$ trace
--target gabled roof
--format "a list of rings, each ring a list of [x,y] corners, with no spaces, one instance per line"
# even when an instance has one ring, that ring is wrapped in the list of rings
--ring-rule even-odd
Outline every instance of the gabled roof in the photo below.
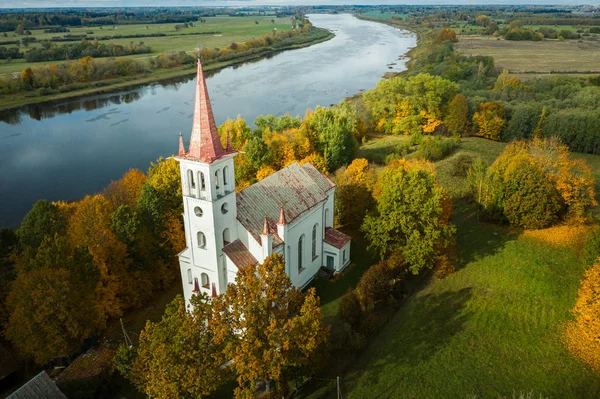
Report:
[[[30,380],[24,385],[8,397],[7,399],[67,399],[65,395],[60,391],[52,379],[48,376],[46,372],[42,371]]]
[[[223,251],[228,258],[240,269],[246,267],[250,265],[255,265],[259,263],[239,239],[230,243],[223,247]]]
[[[268,220],[270,229],[274,234],[273,246],[281,245],[281,241],[276,234],[277,228],[275,221],[281,219],[281,211],[283,207],[286,223],[291,224],[304,213],[328,198],[329,191],[335,187],[334,183],[309,163],[301,166],[297,163],[293,164],[273,174],[241,191],[237,195],[237,218],[244,227],[260,242],[260,235],[263,230],[265,216]]]
[[[330,227],[326,227],[325,229],[324,242],[337,248],[342,249],[350,240],[351,242],[351,237],[335,229]]]

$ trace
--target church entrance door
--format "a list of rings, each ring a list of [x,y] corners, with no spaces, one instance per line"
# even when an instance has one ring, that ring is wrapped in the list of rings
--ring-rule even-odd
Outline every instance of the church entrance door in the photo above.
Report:
[[[329,269],[334,269],[334,260],[333,256],[329,256],[328,254],[326,262],[328,270]]]

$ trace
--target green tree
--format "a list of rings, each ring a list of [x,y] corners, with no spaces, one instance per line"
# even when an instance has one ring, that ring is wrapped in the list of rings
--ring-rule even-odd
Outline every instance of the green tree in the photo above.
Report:
[[[511,118],[507,125],[507,126],[502,135],[503,141],[509,141],[513,139],[523,139],[531,137],[533,129],[532,108],[524,105],[520,105],[515,108]]]
[[[451,242],[455,229],[454,225],[450,222],[451,202],[446,190],[438,184],[432,164],[424,161],[408,161],[403,159],[392,161],[379,175],[373,194],[377,203],[376,211],[367,215],[361,229],[365,232],[370,248],[376,251],[382,258],[393,253],[401,253],[413,274],[418,274],[423,269],[432,267],[434,258],[439,252]]]
[[[248,266],[239,270],[236,279],[237,284],[229,286],[225,294],[213,299],[213,323],[216,343],[224,345],[224,353],[227,359],[233,360],[231,367],[236,374],[239,386],[235,391],[236,398],[254,398],[257,380],[276,381],[278,393],[286,394],[291,368],[310,366],[315,354],[326,342],[329,328],[323,323],[318,299],[313,288],[304,293],[293,286],[285,271],[285,265],[281,256],[273,255],[257,266]]]
[[[19,35],[23,35],[24,33],[24,28],[22,24],[18,24],[15,30],[15,33]]]
[[[461,136],[468,130],[469,116],[469,108],[467,100],[465,96],[461,94],[458,94],[453,97],[449,104],[447,114],[444,120],[445,125],[447,126],[450,133],[456,136]]]
[[[21,246],[25,248],[37,249],[46,236],[52,237],[55,234],[64,234],[67,222],[65,217],[60,211],[56,205],[52,204],[45,200],[39,200],[25,216],[17,232]]]
[[[129,377],[141,391],[150,397],[159,399],[182,398],[196,398],[208,395],[217,388],[223,378],[223,371],[219,367],[228,360],[222,355],[222,348],[214,343],[214,337],[208,321],[211,316],[211,304],[206,296],[194,295],[191,299],[192,307],[187,311],[184,299],[179,295],[169,304],[160,322],[154,323],[149,321],[141,334],[137,355],[129,371]]]
[[[6,313],[4,308],[9,290],[9,285],[16,277],[15,263],[13,258],[16,254],[18,247],[18,238],[14,230],[6,228],[0,228],[0,327],[0,335],[5,327],[5,319]]]
[[[302,129],[307,136],[316,135],[318,151],[325,158],[325,162],[329,171],[333,171],[352,160],[358,149],[358,144],[355,138],[354,133],[357,127],[357,118],[355,110],[346,102],[341,102],[339,105],[328,108],[317,107],[314,113],[304,120],[305,124]]]

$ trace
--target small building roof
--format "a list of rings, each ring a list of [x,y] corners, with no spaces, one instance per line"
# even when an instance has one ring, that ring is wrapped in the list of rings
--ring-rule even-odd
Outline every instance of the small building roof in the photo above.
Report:
[[[8,399],[67,399],[65,395],[60,391],[54,382],[44,370],[30,380],[7,398]]]
[[[351,237],[335,229],[330,227],[326,227],[325,230],[324,242],[337,248],[342,249],[350,240],[351,242]]]
[[[308,162],[301,167],[298,163],[294,163],[289,166],[273,174],[241,191],[237,195],[237,218],[240,222],[254,237],[258,242],[264,226],[265,216],[269,221],[269,229],[274,232],[273,246],[278,246],[283,242],[276,234],[277,228],[274,221],[281,220],[281,210],[283,209],[285,220],[287,224],[293,223],[298,217],[323,201],[327,200],[330,190],[335,188],[335,184],[312,165]]]
[[[223,251],[228,258],[240,269],[246,267],[250,265],[255,265],[259,263],[239,239],[230,243],[223,247]]]

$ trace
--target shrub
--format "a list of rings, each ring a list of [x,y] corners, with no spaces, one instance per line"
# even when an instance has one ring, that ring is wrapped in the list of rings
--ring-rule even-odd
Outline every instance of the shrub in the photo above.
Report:
[[[424,138],[416,154],[417,157],[426,159],[430,161],[435,161],[439,160],[443,158],[452,152],[456,147],[459,142],[455,139],[450,139],[439,136],[433,137],[429,136]]]
[[[360,308],[364,311],[368,312],[388,303],[391,297],[393,286],[393,273],[387,262],[382,261],[366,270],[359,281],[356,289],[358,293],[358,297]]]
[[[452,172],[452,176],[466,178],[469,170],[472,166],[475,160],[474,156],[467,154],[460,154],[453,159],[451,168]]]
[[[354,290],[349,290],[347,294],[340,300],[340,302],[337,313],[339,317],[350,325],[353,329],[357,330],[361,322],[362,316],[362,311],[359,298],[357,292]]]

